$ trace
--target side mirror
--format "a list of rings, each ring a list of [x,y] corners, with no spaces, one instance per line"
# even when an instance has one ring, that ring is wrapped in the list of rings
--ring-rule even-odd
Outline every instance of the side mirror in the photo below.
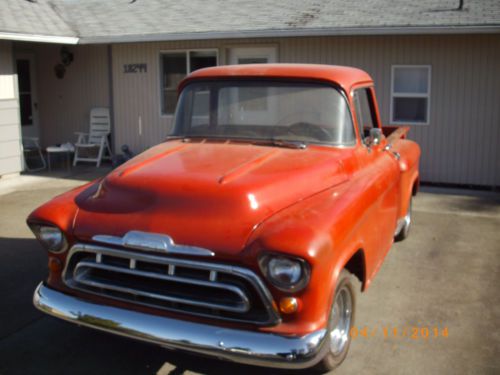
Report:
[[[371,128],[370,131],[370,136],[365,139],[365,143],[368,147],[375,146],[381,144],[383,138],[383,134],[381,129],[377,128]]]

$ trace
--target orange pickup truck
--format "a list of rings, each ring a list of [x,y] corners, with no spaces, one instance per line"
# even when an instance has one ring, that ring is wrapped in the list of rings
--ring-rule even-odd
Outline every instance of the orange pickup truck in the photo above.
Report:
[[[76,324],[173,348],[248,364],[289,369],[310,368],[326,371],[338,366],[347,355],[354,318],[357,289],[366,290],[395,240],[407,238],[411,222],[411,202],[418,189],[420,148],[405,136],[409,128],[381,126],[372,78],[362,70],[340,66],[269,64],[214,67],[193,72],[181,83],[172,136],[109,173],[106,177],[66,193],[37,208],[26,221],[48,254],[49,276],[35,291],[33,304],[43,312]]]

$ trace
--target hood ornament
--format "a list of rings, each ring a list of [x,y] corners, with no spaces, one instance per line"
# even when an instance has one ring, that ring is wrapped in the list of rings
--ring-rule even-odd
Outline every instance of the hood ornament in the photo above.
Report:
[[[92,240],[98,242],[116,246],[147,251],[150,251],[165,254],[175,254],[195,256],[214,256],[215,253],[207,249],[193,246],[179,245],[175,244],[173,240],[169,235],[138,231],[129,231],[122,237],[107,235],[96,235],[92,237]]]

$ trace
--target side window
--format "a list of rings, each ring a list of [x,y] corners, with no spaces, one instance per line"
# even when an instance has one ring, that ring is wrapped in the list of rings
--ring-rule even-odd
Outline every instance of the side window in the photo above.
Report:
[[[373,101],[370,90],[367,87],[362,89],[357,89],[354,93],[354,97],[356,117],[359,129],[360,134],[362,139],[369,135],[371,128],[376,127],[376,119],[374,106]]]

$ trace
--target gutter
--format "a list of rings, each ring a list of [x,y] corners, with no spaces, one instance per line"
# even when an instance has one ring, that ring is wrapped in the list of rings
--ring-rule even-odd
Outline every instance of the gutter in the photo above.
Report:
[[[101,44],[147,42],[203,40],[222,39],[267,38],[302,37],[327,36],[345,36],[398,35],[443,35],[466,34],[500,34],[500,24],[497,25],[473,26],[421,26],[407,27],[403,26],[391,27],[368,27],[301,29],[279,29],[257,30],[227,31],[196,32],[192,33],[172,33],[138,34],[107,36],[95,36],[81,37],[31,34],[0,32],[0,40],[8,40],[64,44],[72,45],[81,44]]]
[[[474,26],[421,26],[407,27],[403,26],[391,27],[319,28],[321,29],[279,29],[257,30],[199,32],[191,33],[168,33],[146,34],[138,34],[107,36],[96,36],[80,37],[78,44],[98,44],[121,43],[144,42],[171,41],[203,40],[216,39],[259,38],[300,37],[325,36],[358,36],[381,35],[424,35],[467,34],[493,34],[500,33],[500,24],[496,25]]]
[[[65,44],[74,45],[78,44],[80,39],[78,37],[47,35],[28,34],[18,33],[0,32],[0,40],[11,40],[18,41],[37,42],[46,43]]]

